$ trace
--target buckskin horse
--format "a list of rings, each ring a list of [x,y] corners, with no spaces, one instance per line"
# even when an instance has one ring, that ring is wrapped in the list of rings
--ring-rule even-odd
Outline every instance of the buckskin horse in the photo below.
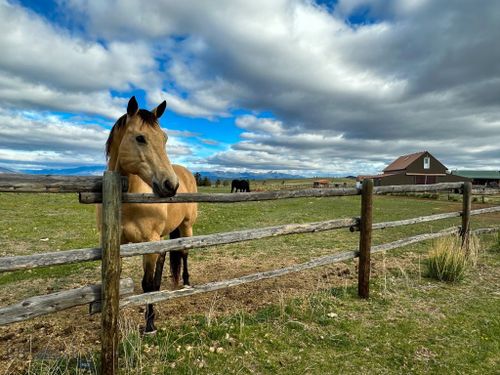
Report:
[[[128,102],[127,113],[120,117],[113,126],[106,144],[107,170],[117,171],[122,175],[128,177],[128,193],[154,193],[161,197],[173,197],[177,192],[188,193],[197,192],[195,177],[185,168],[178,165],[172,165],[167,155],[166,149],[167,135],[161,128],[158,121],[166,109],[166,102],[164,101],[151,111],[139,108],[134,96]],[[154,204],[123,204],[121,220],[122,229],[121,236],[121,243],[131,243],[158,241],[164,236],[169,235],[171,239],[192,236],[192,227],[197,217],[197,203],[156,203]],[[142,288],[145,293],[160,290],[165,254],[161,254],[148,254],[143,256],[143,271]],[[178,288],[180,280],[181,262],[183,285],[189,287],[188,258],[188,251],[170,251],[170,265],[173,287]],[[143,333],[150,334],[156,331],[154,322],[155,314],[153,304],[147,304],[145,314],[146,324]],[[100,207],[97,215],[100,228]]]

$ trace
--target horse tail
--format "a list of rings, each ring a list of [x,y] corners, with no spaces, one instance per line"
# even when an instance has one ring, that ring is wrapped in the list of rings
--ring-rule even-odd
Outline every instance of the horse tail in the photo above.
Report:
[[[182,255],[181,251],[170,251],[170,268],[172,279],[174,286],[178,287],[180,280]],[[170,239],[173,239],[181,237],[179,228],[178,228],[170,233]]]

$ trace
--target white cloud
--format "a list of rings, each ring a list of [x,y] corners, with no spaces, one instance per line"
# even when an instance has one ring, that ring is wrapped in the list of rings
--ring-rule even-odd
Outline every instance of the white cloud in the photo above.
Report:
[[[86,40],[48,22],[36,14],[18,6],[1,0],[0,5],[0,49],[2,53],[0,60],[0,100],[16,106],[36,106],[51,109],[90,113],[116,117],[117,111],[116,104],[122,104],[120,100],[111,98],[109,90],[127,90],[134,86],[161,86],[157,79],[156,62],[148,45],[139,41],[129,43],[112,41],[104,45],[95,41]]]
[[[270,135],[279,134],[283,132],[283,125],[281,121],[270,118],[258,118],[252,115],[245,115],[236,119],[235,124],[239,127],[243,129],[255,132],[259,132],[270,133]]]
[[[0,44],[8,56],[0,58],[0,99],[12,107],[23,106],[99,114],[113,119],[123,112],[125,101],[111,97],[109,89],[123,90],[132,86],[144,89],[151,106],[166,98],[170,109],[185,116],[210,118],[216,127],[218,118],[242,109],[253,114],[238,117],[234,124],[244,130],[240,143],[205,160],[221,166],[225,163],[234,167],[298,170],[321,168],[333,171],[374,172],[397,155],[427,149],[449,166],[498,168],[497,136],[500,132],[500,111],[498,105],[500,94],[500,51],[497,46],[500,3],[490,0],[479,5],[468,0],[445,2],[418,0],[341,0],[330,8],[305,0],[197,2],[192,0],[143,2],[138,1],[60,0],[68,17],[83,28],[85,35],[58,28],[39,17],[15,6],[3,4],[0,9],[9,13]],[[353,25],[347,19],[359,10],[365,12],[372,23]],[[179,155],[197,157],[188,155],[188,142],[178,148]]]
[[[20,108],[33,108],[45,110],[54,110],[72,113],[83,113],[100,115],[112,119],[116,119],[124,113],[126,108],[127,99],[114,97],[108,92],[102,91],[92,93],[72,92],[61,91],[44,85],[28,82],[18,77],[14,77],[0,74],[0,97],[4,105]]]
[[[93,165],[105,165],[105,145],[110,130],[97,125],[90,125],[86,123],[80,123],[73,119],[66,120],[58,116],[35,111],[25,112],[18,112],[0,109],[0,139],[2,139],[2,146],[0,150],[0,163],[5,165],[28,164],[49,167],[63,167]],[[174,159],[192,155],[191,147],[183,140],[184,136],[191,137],[191,134],[170,132],[167,147],[168,154]]]
[[[197,105],[178,96],[174,94],[166,92],[162,92],[157,94],[153,94],[151,98],[162,98],[167,101],[169,107],[174,111],[180,114],[191,117],[205,117],[209,118],[213,116],[213,112],[201,106]]]
[[[145,72],[154,70],[156,64],[149,48],[146,44],[139,42],[131,43],[109,42],[106,47],[99,43],[86,40],[71,34],[67,31],[48,23],[40,17],[17,6],[2,2],[0,6],[0,46],[2,53],[0,64],[1,69],[14,75],[24,77],[33,82],[40,82],[45,85],[74,90],[89,91],[114,89],[123,90],[128,88],[130,84],[142,84],[145,80]]]

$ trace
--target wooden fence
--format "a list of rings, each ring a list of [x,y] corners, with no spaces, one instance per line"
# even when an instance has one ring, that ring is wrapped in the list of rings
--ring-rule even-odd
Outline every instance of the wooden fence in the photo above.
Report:
[[[14,305],[0,308],[0,325],[18,322],[83,304],[93,303],[93,310],[102,312],[102,374],[112,374],[116,372],[118,360],[118,312],[121,307],[150,303],[222,289],[352,259],[359,257],[358,295],[362,298],[369,298],[370,254],[396,248],[426,240],[459,233],[465,238],[470,233],[470,216],[500,211],[500,206],[471,210],[471,198],[472,192],[470,183],[446,183],[430,185],[414,185],[374,187],[372,180],[365,180],[361,190],[350,188],[320,188],[291,191],[287,190],[236,194],[182,194],[169,198],[160,198],[150,194],[127,194],[127,181],[114,172],[105,172],[104,178],[10,175],[0,175],[0,192],[78,192],[81,203],[103,203],[102,248],[87,248],[30,255],[0,258],[0,272],[4,272],[80,262],[102,260],[102,285],[94,285],[48,295],[29,298]],[[331,230],[344,228],[360,232],[359,248],[349,251],[316,258],[304,263],[269,271],[260,272],[233,279],[214,282],[183,290],[153,292],[132,296],[133,284],[131,279],[120,279],[120,258],[155,253],[187,249],[200,248],[290,234],[307,233]],[[303,224],[290,224],[256,229],[213,234],[153,242],[120,245],[120,211],[122,203],[149,203],[212,202],[225,203],[309,197],[331,197],[361,195],[361,217],[339,219]],[[463,206],[461,211],[426,216],[389,222],[372,223],[373,194],[450,191],[460,189],[463,195]],[[373,230],[439,220],[461,216],[461,226],[452,227],[435,233],[426,233],[375,246],[371,245],[371,235]],[[499,227],[477,229],[476,233],[497,232]]]

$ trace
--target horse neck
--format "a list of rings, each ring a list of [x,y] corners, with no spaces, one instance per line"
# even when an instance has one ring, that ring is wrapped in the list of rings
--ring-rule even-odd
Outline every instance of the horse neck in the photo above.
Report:
[[[129,177],[128,178],[128,192],[135,193],[152,193],[153,191],[151,187],[142,180],[139,176],[131,174],[129,174],[125,176]]]

